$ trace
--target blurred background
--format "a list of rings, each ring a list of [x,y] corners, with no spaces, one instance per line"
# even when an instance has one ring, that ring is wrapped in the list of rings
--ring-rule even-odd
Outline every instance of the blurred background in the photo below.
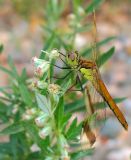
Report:
[[[115,53],[111,59],[106,63],[102,69],[102,76],[106,84],[109,91],[113,97],[126,97],[128,98],[119,105],[121,109],[125,115],[127,120],[130,125],[131,121],[131,57],[131,0],[106,0],[101,6],[96,15],[97,19],[98,39],[101,40],[106,38],[110,36],[116,36],[117,38],[100,48],[102,52],[112,46],[116,47],[115,48]],[[45,0],[36,1],[34,0],[0,0],[0,41],[4,46],[3,52],[0,56],[0,64],[6,67],[8,67],[7,57],[10,55],[13,59],[17,69],[20,72],[22,68],[26,68],[28,75],[31,76],[33,75],[32,71],[33,71],[31,63],[31,57],[35,56],[40,54],[40,50],[43,48],[45,40],[45,34],[43,30],[42,26],[45,22],[44,16]],[[129,126],[128,132],[124,131],[117,119],[113,117],[111,112],[107,110],[107,114],[111,114],[110,118],[108,119],[100,133],[100,134],[97,138],[95,153],[92,157],[85,159],[98,160],[131,160],[131,127]],[[79,34],[76,36],[75,43],[76,48],[80,50],[82,46],[89,42],[91,36],[87,33],[88,34]],[[65,6],[65,9],[59,22],[61,27],[64,28],[66,24],[67,17],[69,13],[69,6]],[[7,75],[0,71],[0,86],[4,86],[8,84],[8,80]],[[0,140],[4,142],[4,139]]]

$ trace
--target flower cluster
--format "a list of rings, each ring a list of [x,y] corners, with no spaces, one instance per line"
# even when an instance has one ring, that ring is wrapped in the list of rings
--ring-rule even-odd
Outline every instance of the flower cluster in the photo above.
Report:
[[[68,144],[66,139],[62,133],[60,131],[60,127],[59,129],[56,123],[57,123],[55,117],[56,112],[60,99],[64,93],[64,92],[61,87],[57,84],[53,83],[50,83],[50,75],[48,74],[50,70],[50,66],[52,65],[52,60],[58,57],[59,57],[59,52],[55,49],[50,52],[44,51],[42,49],[42,53],[44,53],[46,58],[44,60],[36,57],[32,58],[32,60],[34,67],[34,73],[36,77],[35,81],[32,83],[32,87],[36,93],[36,98],[39,108],[43,111],[35,118],[35,122],[39,129],[39,137],[44,140],[48,137],[47,136],[49,137],[51,142],[53,142],[53,146],[57,147],[58,154],[56,157],[56,154],[52,151],[52,153],[46,157],[44,158],[47,160],[59,160],[57,159],[65,160],[69,160],[70,158],[68,154]],[[50,150],[52,150],[52,149],[50,145]]]

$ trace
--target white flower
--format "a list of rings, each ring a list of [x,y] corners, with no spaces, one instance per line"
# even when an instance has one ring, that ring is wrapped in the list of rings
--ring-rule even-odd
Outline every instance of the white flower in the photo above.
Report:
[[[50,62],[42,59],[38,59],[37,57],[33,57],[32,60],[33,63],[35,68],[35,75],[39,77],[42,77],[45,72],[46,74],[50,66]]]
[[[78,12],[80,16],[84,16],[85,14],[85,10],[81,7],[79,5],[78,10]]]
[[[37,112],[35,108],[30,108],[32,109],[28,109],[26,110],[26,114],[31,115],[33,115]]]
[[[39,134],[40,138],[45,139],[45,137],[49,135],[50,134],[52,130],[50,126],[49,125],[43,128],[43,129],[39,131]]]
[[[54,59],[58,57],[59,57],[59,53],[57,49],[53,49],[53,50],[49,52],[42,50],[41,51],[47,55],[49,59],[50,60]]]
[[[58,94],[60,90],[61,89],[59,85],[55,84],[49,84],[48,91],[53,94]]]
[[[75,14],[72,13],[68,15],[68,17],[69,21],[73,21],[77,19],[76,18]]]
[[[61,160],[70,160],[70,158],[67,154],[67,156],[63,156],[62,155]]]
[[[59,57],[60,54],[59,53],[57,49],[53,49],[50,53],[50,59],[56,58]]]
[[[22,116],[22,120],[28,120],[32,119],[32,116],[27,114],[23,114]]]
[[[48,85],[45,81],[41,80],[42,81],[39,80],[35,82],[34,83],[34,87],[36,87],[40,89],[45,89],[49,86]]]
[[[45,113],[44,114],[40,116],[35,119],[35,122],[38,127],[43,127],[49,119],[49,115]]]

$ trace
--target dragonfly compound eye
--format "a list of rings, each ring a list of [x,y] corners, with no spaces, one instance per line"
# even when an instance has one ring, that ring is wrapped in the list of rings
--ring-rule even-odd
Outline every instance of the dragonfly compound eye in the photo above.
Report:
[[[75,61],[76,57],[75,53],[69,53],[68,57],[71,61]]]

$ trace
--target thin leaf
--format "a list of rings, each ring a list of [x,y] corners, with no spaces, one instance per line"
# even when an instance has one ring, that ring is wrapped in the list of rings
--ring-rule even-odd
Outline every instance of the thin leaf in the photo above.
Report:
[[[4,129],[0,132],[0,135],[7,135],[16,134],[16,133],[24,131],[24,127],[22,123],[21,124],[19,123],[15,123],[11,125]]]
[[[65,128],[68,123],[68,122],[72,115],[70,113],[66,113],[65,115],[64,113],[64,116],[61,122],[61,126],[63,127],[61,127],[64,132],[65,130]]]
[[[117,37],[111,36],[113,37],[109,37],[99,42],[97,42],[96,47],[99,47],[107,43],[108,43],[116,38]],[[91,52],[92,54],[92,47],[88,47],[90,48],[84,49],[84,52],[83,50],[81,55],[87,57],[88,57]]]
[[[77,119],[74,119],[69,128],[66,134],[66,138],[69,140],[76,139],[77,136],[80,135],[82,128],[82,124],[84,123],[80,123],[77,127]]]
[[[64,101],[62,96],[59,100],[59,102],[55,111],[55,117],[58,129],[59,128],[61,127],[61,123],[63,119],[64,113]]]
[[[19,76],[17,72],[16,68],[11,57],[9,55],[8,59],[8,63],[12,71],[14,78],[17,78],[15,79],[19,80]]]
[[[80,99],[75,101],[71,103],[66,104],[65,106],[65,110],[66,112],[70,112],[73,113],[71,112],[83,111],[87,108],[85,108],[84,99],[82,98]],[[94,104],[94,108],[99,109],[103,109],[108,106],[104,104],[106,103],[104,102],[98,102],[100,103],[96,103]],[[127,98],[123,97],[121,98],[116,98],[112,99],[117,103],[120,103],[126,99]]]
[[[14,77],[13,73],[11,71],[0,65],[0,70],[1,70],[9,75],[9,76]]]
[[[26,80],[27,79],[27,75],[25,67],[23,70],[22,68],[22,72],[20,77],[22,82]]]
[[[92,1],[85,10],[86,13],[89,14],[91,13],[98,8],[99,8],[99,6],[105,1],[103,0],[92,0]]]
[[[28,89],[24,84],[20,83],[19,86],[21,96],[24,102],[29,106],[33,105],[32,104],[32,100],[30,92],[29,93]]]
[[[97,62],[97,63],[100,68],[105,62],[109,60],[114,53],[115,51],[115,47],[113,47],[110,49],[105,53],[100,56]]]
[[[84,106],[84,98],[80,98],[80,99],[74,101],[74,102],[66,104],[65,107],[65,111],[68,112],[75,112],[81,109],[83,110]]]
[[[52,32],[51,36],[49,38],[46,42],[43,49],[44,51],[49,50],[49,47],[50,49],[53,43],[55,38],[55,34]],[[40,57],[40,59],[45,59],[45,54],[42,53],[44,52],[41,52]]]
[[[91,156],[94,152],[94,148],[90,148],[92,149],[89,149],[85,151],[78,151],[71,154],[71,159],[75,160],[79,160],[84,157],[87,156]]]
[[[0,44],[0,55],[2,53],[4,48],[2,44]]]

